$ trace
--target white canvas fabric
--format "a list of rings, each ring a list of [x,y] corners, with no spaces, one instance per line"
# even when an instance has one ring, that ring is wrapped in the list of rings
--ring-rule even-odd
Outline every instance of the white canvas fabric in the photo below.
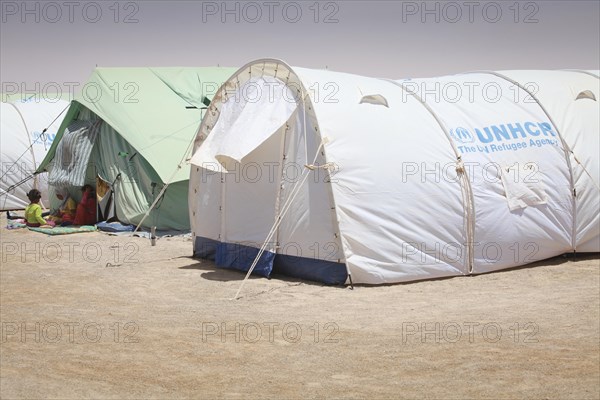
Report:
[[[275,221],[282,220],[267,250],[285,256],[292,247],[301,257],[343,263],[354,283],[380,284],[487,272],[521,265],[571,251],[600,251],[598,211],[598,142],[598,106],[590,98],[575,100],[580,90],[590,90],[598,97],[598,79],[587,73],[572,71],[529,71],[483,72],[429,79],[391,81],[333,72],[293,68],[278,60],[258,60],[243,67],[218,91],[197,133],[190,182],[190,213],[193,235],[223,243],[253,242],[258,249]],[[258,110],[246,104],[228,105],[232,94],[267,76],[284,83],[298,101],[291,107],[282,103],[282,97]],[[243,168],[251,163],[273,165],[272,182],[251,183],[248,179],[233,180],[227,159],[218,163],[219,147],[214,143],[227,143],[227,154]],[[285,174],[291,160],[307,178],[294,194]],[[455,96],[449,90],[458,88],[480,88]],[[247,130],[237,128],[235,122],[243,116]],[[539,86],[535,96],[527,89],[532,82]],[[281,207],[293,199],[284,215]],[[268,110],[270,125],[261,110]],[[209,167],[215,163],[229,170]]]
[[[551,257],[571,249],[572,214],[569,170],[560,138],[548,117],[536,102],[529,99],[526,91],[517,91],[512,83],[496,75],[485,73],[474,73],[462,75],[412,81],[427,104],[440,119],[444,128],[448,130],[466,166],[473,193],[474,206],[473,261],[473,272],[488,272]],[[507,198],[499,171],[504,166],[513,166],[511,181],[523,189],[526,181],[540,180],[553,182],[553,186],[548,187],[548,204],[525,207],[513,212],[507,206],[514,198]],[[473,83],[479,89],[456,97],[449,94],[438,98],[426,94],[440,92],[439,88],[449,87],[466,88]],[[518,174],[526,164],[536,167],[528,174]],[[510,232],[520,232],[516,236]]]
[[[221,166],[226,169],[231,170],[235,168],[234,163],[238,163],[272,135],[286,122],[296,108],[296,103],[292,92],[280,80],[268,77],[252,78],[238,90],[231,94],[222,106],[222,114],[232,118],[220,118],[213,129],[216,134],[209,137],[200,151],[192,162],[201,159],[206,163],[205,167],[221,171]],[[211,162],[213,157],[218,163]],[[210,153],[210,157],[206,157]]]
[[[12,210],[23,209],[30,203],[25,194],[34,187],[42,192],[42,203],[48,207],[48,193],[47,174],[37,175],[15,188],[7,192],[10,187],[19,183],[31,176],[45,156],[58,130],[61,120],[59,116],[68,105],[68,101],[60,100],[53,101],[43,100],[35,98],[9,103],[1,103],[0,118],[1,161],[0,184],[0,210]],[[42,133],[47,128],[46,133]],[[56,121],[52,123],[56,117]]]
[[[503,75],[522,85],[530,84],[534,97],[543,107],[562,136],[568,153],[576,199],[571,205],[576,209],[570,213],[575,216],[573,221],[574,247],[578,252],[600,252],[600,237],[598,232],[600,224],[600,170],[598,163],[600,150],[600,120],[598,116],[600,105],[600,82],[597,71],[501,71]],[[597,100],[586,98],[577,100],[578,94],[585,91],[591,91]]]
[[[504,195],[507,199],[508,205],[510,211],[516,211],[531,206],[538,206],[547,204],[547,196],[541,176],[534,176],[536,165],[532,164],[521,166],[519,165],[505,166],[500,167],[502,183],[504,188]],[[532,176],[529,178],[524,178],[528,175]],[[515,179],[515,177],[524,177],[519,179]]]

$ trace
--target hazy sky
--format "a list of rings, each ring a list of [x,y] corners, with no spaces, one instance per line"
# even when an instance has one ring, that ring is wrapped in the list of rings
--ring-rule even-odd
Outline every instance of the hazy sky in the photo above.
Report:
[[[294,66],[329,69],[377,77],[394,78],[434,76],[483,69],[598,69],[600,62],[600,1],[458,1],[454,2],[390,1],[299,1],[293,2],[267,1],[244,2],[228,1],[56,1],[26,2],[1,0],[2,16],[0,32],[0,76],[3,86],[7,83],[41,84],[85,81],[95,66],[240,66],[252,60],[265,57],[280,58]]]

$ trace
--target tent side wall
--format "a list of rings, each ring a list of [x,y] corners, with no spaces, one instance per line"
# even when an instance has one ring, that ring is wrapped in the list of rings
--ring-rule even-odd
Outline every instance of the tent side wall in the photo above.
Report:
[[[316,71],[297,68],[298,73],[307,87],[321,88],[320,101],[314,101],[321,135],[328,138],[325,148],[327,161],[338,166],[331,186],[346,263],[355,282],[377,284],[468,274],[466,201],[464,189],[457,171],[459,164],[451,144],[432,115],[417,99],[394,84],[382,80],[326,71]],[[323,90],[329,89],[330,97],[323,96]]]
[[[580,252],[600,252],[600,169],[598,153],[600,146],[600,80],[598,74],[584,73],[586,71],[504,71],[503,74],[523,85],[533,86],[535,97],[551,116],[567,147],[573,173],[576,205],[575,222],[575,251]],[[591,98],[580,94],[592,92]]]
[[[0,210],[11,210],[24,209],[29,202],[26,196],[27,192],[34,187],[31,182],[19,186],[10,191],[7,190],[12,186],[16,185],[28,177],[31,173],[31,169],[35,167],[34,162],[30,148],[31,145],[28,132],[23,120],[15,107],[7,103],[1,103],[1,112],[2,118],[0,132],[2,155],[1,184],[0,191]]]
[[[0,209],[5,210],[23,209],[30,203],[25,194],[30,190],[36,188],[42,192],[42,205],[48,206],[50,197],[48,191],[47,178],[46,174],[36,175],[29,179],[35,172],[47,153],[56,135],[60,122],[60,115],[69,104],[65,101],[57,99],[52,101],[29,100],[25,99],[11,103],[2,103],[0,137],[2,142],[0,148],[2,152],[1,159],[2,164],[0,194]],[[19,185],[8,192],[6,191],[14,185]],[[44,129],[48,130],[43,133]]]
[[[450,101],[446,98],[436,99],[429,96],[427,103],[452,135],[464,161],[473,187],[475,215],[475,230],[472,240],[474,257],[473,272],[480,273],[517,266],[558,255],[571,250],[573,223],[571,185],[569,168],[558,132],[536,101],[528,101],[526,91],[517,92],[509,81],[490,74],[468,74],[462,75],[412,81],[421,93],[437,93],[436,88],[454,86],[465,88],[474,81],[482,88],[495,87],[493,96],[484,90],[474,91],[472,96],[464,95]]]

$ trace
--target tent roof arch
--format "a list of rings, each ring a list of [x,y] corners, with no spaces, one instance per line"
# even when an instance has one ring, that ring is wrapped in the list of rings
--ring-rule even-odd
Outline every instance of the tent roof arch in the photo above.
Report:
[[[248,63],[237,70],[219,89],[215,95],[197,131],[193,147],[191,163],[197,165],[202,165],[210,169],[218,169],[222,167],[216,163],[207,163],[208,158],[212,159],[207,152],[196,152],[208,138],[218,121],[221,114],[220,106],[227,102],[231,96],[237,96],[242,87],[253,79],[259,79],[267,77],[272,78],[284,84],[286,88],[290,89],[282,99],[287,102],[294,101],[296,108],[302,101],[304,105],[304,110],[306,117],[315,128],[315,134],[319,134],[319,126],[314,104],[312,99],[300,76],[286,62],[276,59],[266,58]],[[235,98],[234,102],[245,101]],[[245,97],[244,92],[240,96]]]

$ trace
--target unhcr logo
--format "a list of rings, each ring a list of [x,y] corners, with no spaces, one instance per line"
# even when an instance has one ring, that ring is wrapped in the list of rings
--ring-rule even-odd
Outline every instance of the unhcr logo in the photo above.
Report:
[[[473,136],[466,128],[458,127],[459,128],[452,129],[450,130],[450,134],[453,139],[461,143],[471,143],[475,140]]]
[[[552,126],[549,122],[525,122],[523,123],[518,122],[514,123],[492,125],[481,128],[474,128],[474,134],[465,128],[461,127],[450,129],[450,134],[453,139],[463,144],[472,143],[477,139],[478,142],[485,144],[495,142],[509,141],[517,139],[526,139],[532,137],[546,136],[547,137],[556,137],[557,135]]]
[[[473,133],[466,129],[461,127],[455,128],[450,130],[451,137],[458,143],[457,148],[462,153],[483,152],[488,153],[511,150],[513,151],[526,148],[542,147],[547,145],[558,146],[560,144],[558,136],[553,127],[549,122],[534,122],[528,121],[523,123],[519,122],[487,126],[482,128],[473,128]]]

